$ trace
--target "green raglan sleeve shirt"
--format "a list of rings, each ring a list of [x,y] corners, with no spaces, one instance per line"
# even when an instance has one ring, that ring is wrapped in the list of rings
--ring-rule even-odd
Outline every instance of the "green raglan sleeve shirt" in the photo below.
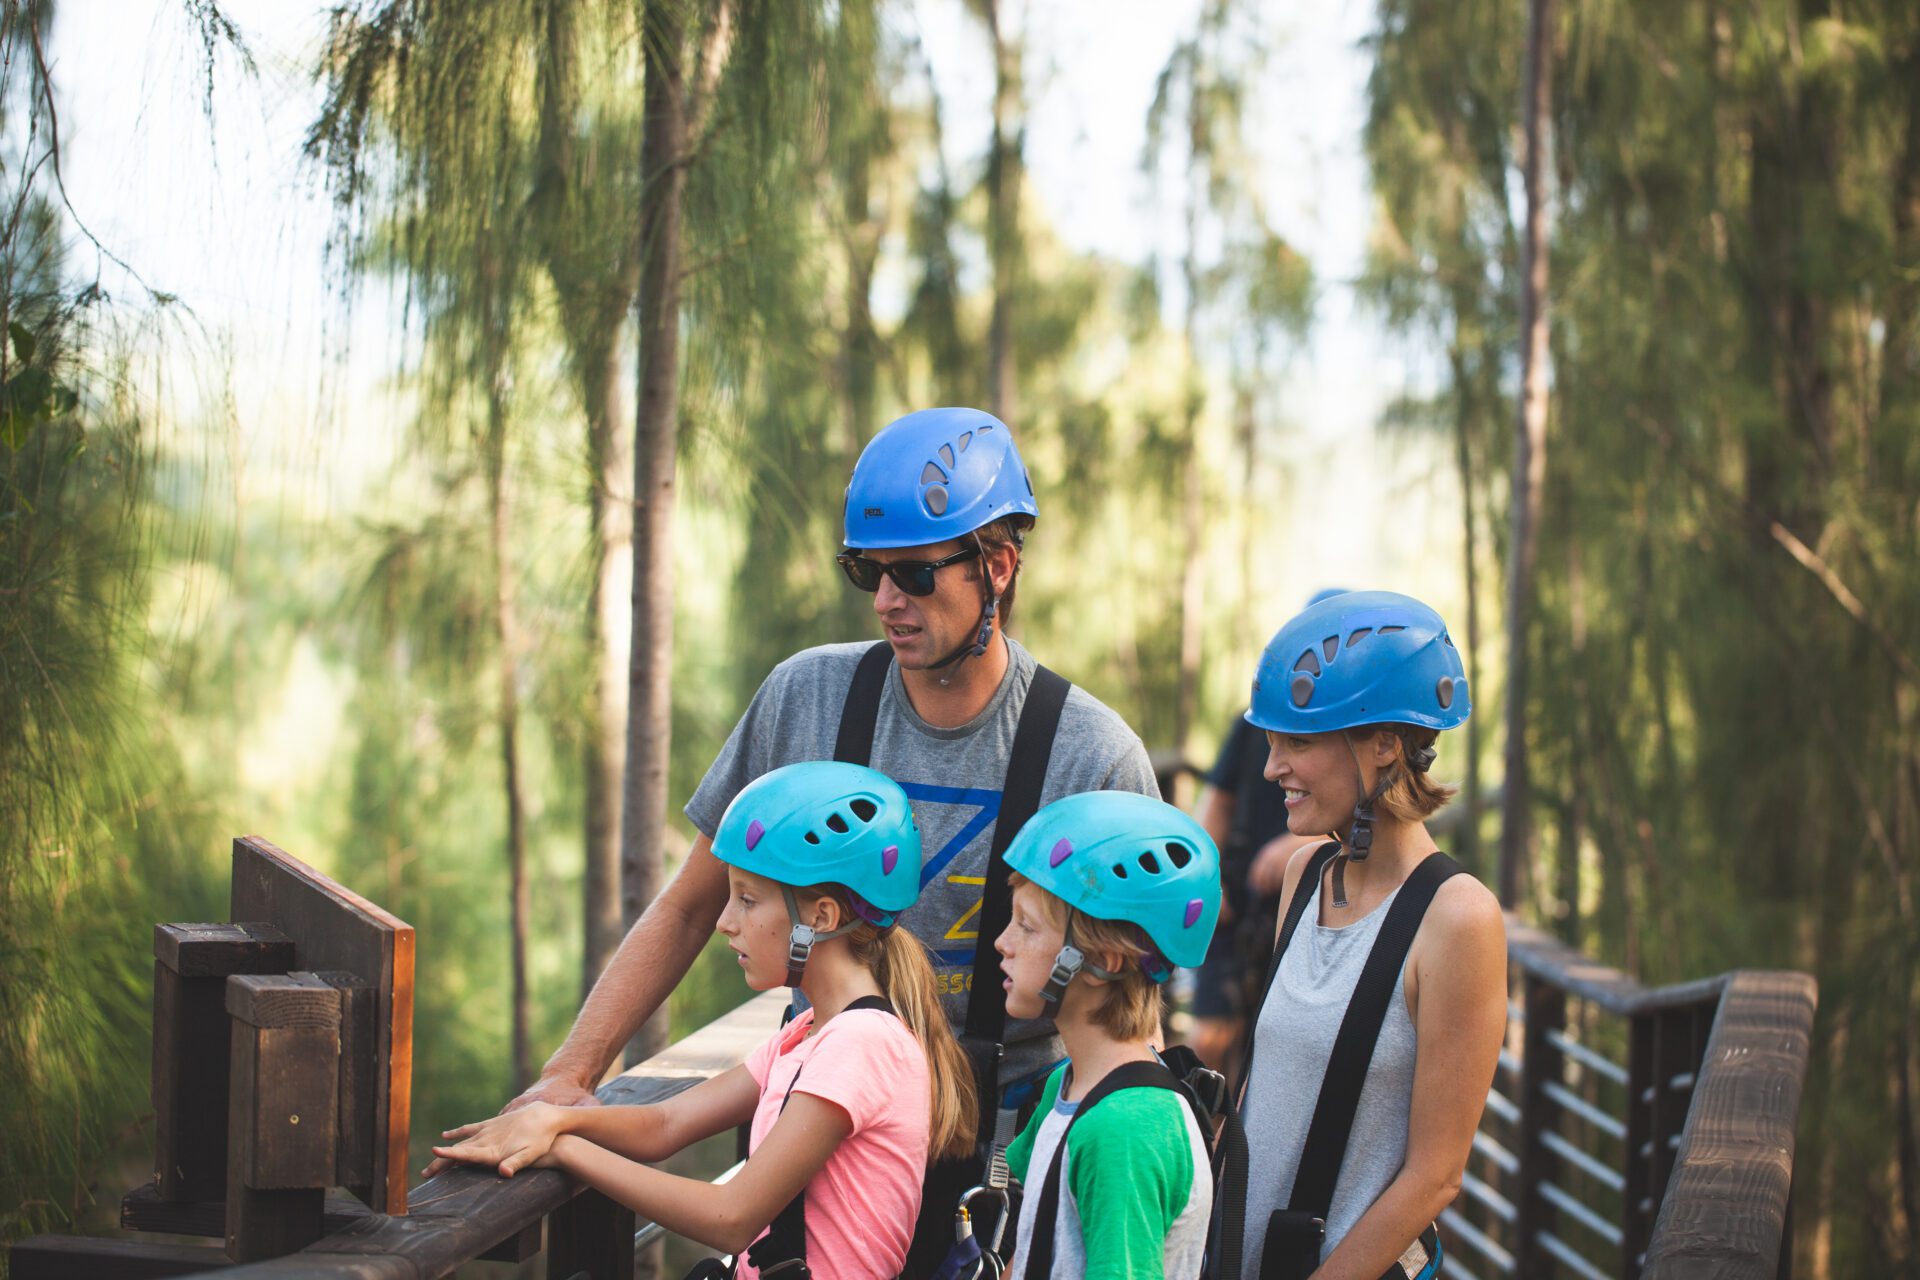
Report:
[[[1194,1162],[1183,1113],[1186,1104],[1177,1093],[1159,1089],[1127,1089],[1108,1097],[1076,1124],[1069,1135],[1067,1177],[1082,1228],[1087,1280],[1120,1280],[1163,1277],[1167,1236],[1193,1193]]]
[[[1024,1184],[1028,1181],[1028,1170],[1032,1157],[1037,1133],[1045,1117],[1051,1113],[1057,1100],[1066,1069],[1066,1064],[1062,1064],[1049,1075],[1041,1097],[1026,1125],[1004,1152],[1012,1175]]]

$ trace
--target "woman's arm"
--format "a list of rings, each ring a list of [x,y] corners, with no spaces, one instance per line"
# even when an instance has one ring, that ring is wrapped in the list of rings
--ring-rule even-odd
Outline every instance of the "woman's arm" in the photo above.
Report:
[[[660,1161],[694,1142],[751,1120],[759,1091],[746,1067],[735,1067],[661,1103],[637,1106],[561,1107],[539,1102],[488,1120],[450,1130],[442,1135],[453,1143],[433,1148],[438,1162],[492,1163],[503,1177],[541,1163],[555,1141],[563,1135],[575,1135],[636,1161]]]
[[[558,1137],[544,1163],[557,1167],[668,1230],[727,1253],[738,1254],[746,1248],[825,1163],[836,1147],[852,1134],[852,1119],[840,1106],[810,1094],[795,1092],[771,1131],[733,1180],[720,1186],[667,1173],[639,1164],[571,1134]]]
[[[1496,1066],[1506,1022],[1506,957],[1504,925],[1496,900],[1480,883],[1461,875],[1448,881],[1436,896],[1417,941],[1412,963],[1417,984],[1416,1029],[1417,1052],[1407,1151],[1401,1171],[1315,1273],[1316,1280],[1376,1280],[1456,1195]]]

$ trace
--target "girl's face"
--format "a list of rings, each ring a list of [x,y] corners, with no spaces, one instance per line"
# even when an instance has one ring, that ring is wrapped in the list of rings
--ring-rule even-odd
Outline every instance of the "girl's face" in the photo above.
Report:
[[[1044,891],[1030,883],[1023,883],[1014,889],[1009,924],[995,942],[1007,991],[1006,1008],[1009,1016],[1020,1018],[1044,1017],[1048,1012],[1040,995],[1052,971],[1054,960],[1064,941],[1064,925],[1050,923],[1043,907]]]
[[[1296,835],[1315,835],[1345,831],[1362,796],[1354,755],[1362,762],[1365,785],[1371,787],[1378,768],[1372,762],[1380,735],[1356,735],[1351,753],[1343,732],[1303,735],[1266,732],[1269,754],[1262,776],[1284,788],[1289,831]]]
[[[728,870],[729,898],[717,922],[716,931],[724,937],[739,962],[749,988],[759,992],[785,985],[791,922],[779,883],[729,866]]]

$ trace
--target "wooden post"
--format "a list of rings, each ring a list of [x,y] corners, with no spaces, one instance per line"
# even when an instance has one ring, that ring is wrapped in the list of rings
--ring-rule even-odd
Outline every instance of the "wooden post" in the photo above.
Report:
[[[635,1263],[635,1214],[597,1191],[586,1189],[548,1217],[548,1276],[556,1280],[571,1280],[582,1275],[592,1280],[633,1280]]]
[[[1676,1078],[1695,1071],[1700,1059],[1694,1036],[1694,1015],[1689,1008],[1663,1011],[1655,1021],[1653,1056],[1653,1099],[1650,1138],[1649,1190],[1656,1214],[1666,1191],[1676,1155],[1675,1142],[1683,1128],[1692,1090],[1674,1087]]]
[[[310,972],[278,976],[236,976],[228,979],[226,1001],[232,1024],[226,1229],[227,1254],[237,1263],[275,1257],[304,1248],[322,1236],[325,1189],[335,1184],[336,1108],[339,1069],[341,992]]]
[[[294,944],[278,930],[259,924],[188,924],[157,924],[154,941],[155,962],[151,1088],[155,1119],[155,1180],[162,1200],[171,1203],[218,1200],[224,1193],[226,1180],[229,1059],[225,980],[233,974],[283,974],[294,965]]]
[[[1517,1150],[1519,1160],[1517,1218],[1515,1230],[1515,1275],[1523,1276],[1549,1274],[1553,1265],[1548,1255],[1538,1246],[1537,1237],[1553,1220],[1552,1206],[1538,1191],[1540,1184],[1555,1177],[1558,1161],[1540,1139],[1552,1126],[1554,1105],[1543,1090],[1548,1083],[1563,1083],[1562,1053],[1548,1041],[1548,1033],[1565,1029],[1566,992],[1549,981],[1529,973],[1523,978],[1524,1026]]]
[[[1654,1061],[1655,1018],[1644,1014],[1630,1018],[1626,1110],[1621,1258],[1618,1273],[1622,1280],[1637,1280],[1657,1205],[1651,1189],[1653,1160]]]

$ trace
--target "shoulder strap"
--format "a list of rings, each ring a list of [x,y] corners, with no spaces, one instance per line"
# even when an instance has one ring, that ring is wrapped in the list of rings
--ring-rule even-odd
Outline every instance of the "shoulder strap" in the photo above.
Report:
[[[806,1249],[805,1216],[805,1191],[804,1186],[774,1218],[765,1234],[748,1249],[749,1259],[765,1277],[787,1275],[795,1264],[805,1267]],[[849,1003],[842,1011],[875,1010],[898,1016],[890,1002],[882,996],[866,996]],[[782,1115],[792,1097],[804,1068],[804,1062],[790,1082],[780,1108]],[[804,1276],[805,1271],[790,1273]]]
[[[1003,856],[1013,837],[1038,809],[1062,710],[1071,686],[1069,681],[1044,666],[1036,665],[1022,708],[1009,760],[1000,809],[994,824],[978,926],[971,988],[961,1041],[974,1063],[980,1090],[980,1139],[984,1145],[994,1138],[998,1097],[998,1062],[1005,1025],[1005,990],[998,981],[980,981],[979,976],[997,974],[998,960],[993,944],[1010,920],[1010,871]]]
[[[890,644],[883,640],[872,645],[861,657],[844,701],[833,758],[837,762],[869,765],[880,703],[892,658]]]
[[[1055,1232],[1062,1174],[1068,1141],[1073,1126],[1102,1100],[1114,1093],[1129,1088],[1155,1088],[1184,1093],[1172,1072],[1159,1062],[1142,1061],[1123,1064],[1111,1071],[1096,1084],[1081,1101],[1069,1120],[1049,1163],[1033,1222],[1031,1238],[1025,1245],[1026,1260],[1021,1275],[1039,1280],[1053,1275]]]
[[[1288,1207],[1325,1217],[1330,1206],[1364,1081],[1408,951],[1427,909],[1442,882],[1463,870],[1446,854],[1436,851],[1419,865],[1400,888],[1366,960],[1338,1032],[1319,1093]]]

